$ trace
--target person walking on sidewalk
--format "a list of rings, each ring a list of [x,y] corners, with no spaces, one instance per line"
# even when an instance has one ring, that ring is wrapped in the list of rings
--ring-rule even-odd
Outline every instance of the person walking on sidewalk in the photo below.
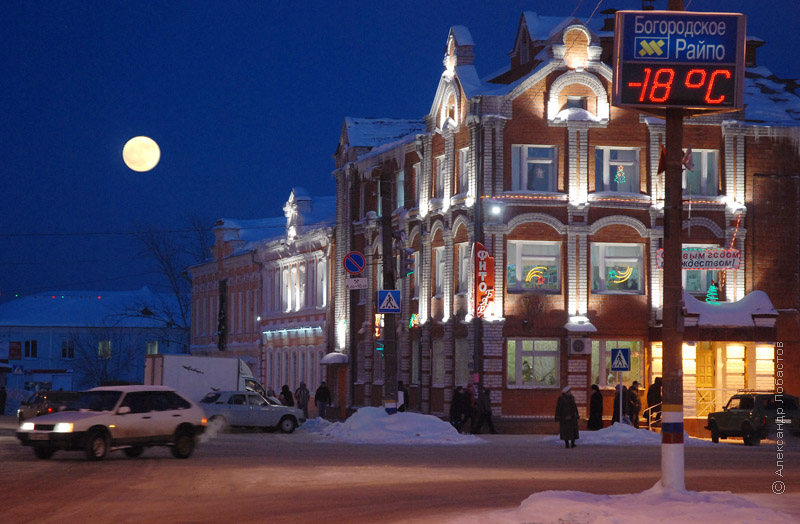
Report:
[[[491,434],[496,434],[497,432],[493,424],[492,417],[492,407],[489,388],[484,388],[483,395],[479,398],[478,405],[478,420],[472,433],[475,434],[479,434],[481,430],[484,421],[486,421]]]
[[[576,448],[575,442],[579,437],[579,430],[578,423],[579,415],[576,403],[571,391],[571,387],[567,386],[562,389],[562,395],[558,398],[555,415],[555,420],[559,422],[559,429],[560,439],[565,441],[565,448]]]
[[[327,406],[331,403],[331,394],[329,389],[327,386],[325,381],[323,381],[318,388],[315,393],[314,403],[318,410],[318,416],[324,420]]]
[[[304,382],[301,382],[299,387],[296,389],[294,394],[297,405],[303,412],[306,419],[310,418],[309,417],[308,412],[308,405],[310,397],[310,392],[306,386]]]

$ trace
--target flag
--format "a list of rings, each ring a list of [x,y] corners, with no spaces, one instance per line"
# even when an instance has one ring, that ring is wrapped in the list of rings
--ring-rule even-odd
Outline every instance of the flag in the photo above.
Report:
[[[657,174],[659,174],[665,172],[666,166],[666,150],[663,144],[662,144],[659,158]]]
[[[694,171],[693,154],[691,146],[690,145],[685,152],[682,159],[682,163],[685,168],[690,171]]]

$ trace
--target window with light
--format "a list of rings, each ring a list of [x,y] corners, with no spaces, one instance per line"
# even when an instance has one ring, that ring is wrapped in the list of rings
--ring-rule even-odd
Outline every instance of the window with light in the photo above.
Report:
[[[596,156],[595,160],[596,192],[640,193],[639,168],[639,148],[623,148],[597,147],[595,150]]]
[[[697,150],[692,152],[692,156],[693,170],[683,168],[683,178],[682,182],[683,194],[686,197],[697,195],[704,196],[718,196],[718,150]]]
[[[510,240],[507,245],[507,288],[509,292],[518,291],[533,291],[551,293],[560,293],[561,242],[542,242],[518,241]]]
[[[592,243],[591,248],[592,280],[592,293],[616,293],[643,294],[643,244]]]
[[[612,372],[612,348],[628,348],[630,353],[630,363],[631,371],[622,373],[622,381],[627,387],[635,380],[645,385],[644,376],[644,355],[641,341],[633,340],[592,340],[592,358],[591,362],[592,370],[592,382],[602,388],[614,388],[617,383],[618,372]]]
[[[508,339],[506,344],[507,364],[506,382],[508,388],[558,388],[560,384],[560,356],[558,340],[538,339]]]

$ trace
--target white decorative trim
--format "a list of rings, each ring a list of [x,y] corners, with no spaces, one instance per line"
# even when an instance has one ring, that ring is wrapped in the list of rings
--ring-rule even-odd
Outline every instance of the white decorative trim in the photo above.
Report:
[[[597,77],[592,74],[585,72],[570,71],[558,77],[550,86],[550,94],[547,107],[547,117],[548,121],[553,121],[559,111],[558,98],[563,88],[573,84],[580,84],[589,87],[594,93],[597,98],[597,117],[604,120],[608,120],[610,113],[610,106],[608,100],[608,94],[602,84]]]
[[[687,229],[691,226],[703,227],[709,230],[718,238],[725,238],[725,231],[711,219],[704,217],[694,217],[690,220],[682,220],[682,229]]]
[[[508,224],[507,231],[511,231],[518,226],[527,223],[532,223],[536,222],[546,224],[550,226],[560,234],[566,234],[568,227],[559,220],[551,215],[540,213],[527,213],[525,214],[515,216]]]
[[[610,225],[626,225],[636,230],[642,238],[649,238],[649,230],[642,222],[632,217],[626,216],[616,215],[602,218],[595,222],[590,227],[589,235],[595,235],[601,229]]]

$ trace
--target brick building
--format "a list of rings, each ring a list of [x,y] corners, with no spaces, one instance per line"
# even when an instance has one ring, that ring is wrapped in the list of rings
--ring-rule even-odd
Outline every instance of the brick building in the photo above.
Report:
[[[329,259],[333,244],[335,201],[333,197],[310,197],[304,188],[294,188],[279,217],[251,220],[219,219],[213,230],[215,237],[211,260],[189,268],[192,280],[192,311],[191,354],[243,358],[264,385],[278,391],[285,383],[294,391],[302,381],[313,391],[324,377],[323,359],[330,345],[329,317],[331,308],[330,291],[331,281]]]
[[[520,18],[508,64],[501,72],[482,78],[473,63],[476,47],[467,28],[455,26],[447,34],[443,71],[429,111],[421,120],[346,118],[336,152],[337,216],[335,263],[334,349],[348,362],[349,401],[352,406],[379,405],[383,396],[384,356],[379,350],[382,318],[376,314],[375,292],[383,286],[382,263],[395,263],[400,248],[413,251],[414,273],[396,280],[403,297],[398,331],[398,378],[409,386],[412,410],[447,416],[454,387],[478,380],[491,389],[491,402],[502,421],[529,428],[538,419],[551,419],[560,389],[570,384],[585,415],[590,384],[597,383],[605,395],[607,418],[617,377],[610,369],[612,348],[629,348],[632,370],[621,377],[626,386],[635,380],[646,386],[661,373],[662,280],[658,255],[663,243],[664,174],[659,172],[659,155],[665,140],[665,120],[611,106],[613,19],[585,24],[580,19],[547,17],[526,11]],[[738,388],[784,389],[800,394],[800,381],[784,370],[798,368],[800,286],[800,180],[797,170],[800,104],[791,81],[782,81],[757,64],[756,49],[764,43],[754,37],[748,40],[745,110],[685,119],[684,147],[691,147],[692,168],[685,170],[682,242],[687,256],[739,256],[738,270],[684,270],[684,398],[687,430],[698,431],[699,422]],[[369,289],[349,291],[341,261],[351,249],[366,254]],[[381,251],[381,220],[390,216],[397,239],[391,257]],[[389,208],[378,196],[391,192]],[[482,244],[491,258],[479,254]]]

